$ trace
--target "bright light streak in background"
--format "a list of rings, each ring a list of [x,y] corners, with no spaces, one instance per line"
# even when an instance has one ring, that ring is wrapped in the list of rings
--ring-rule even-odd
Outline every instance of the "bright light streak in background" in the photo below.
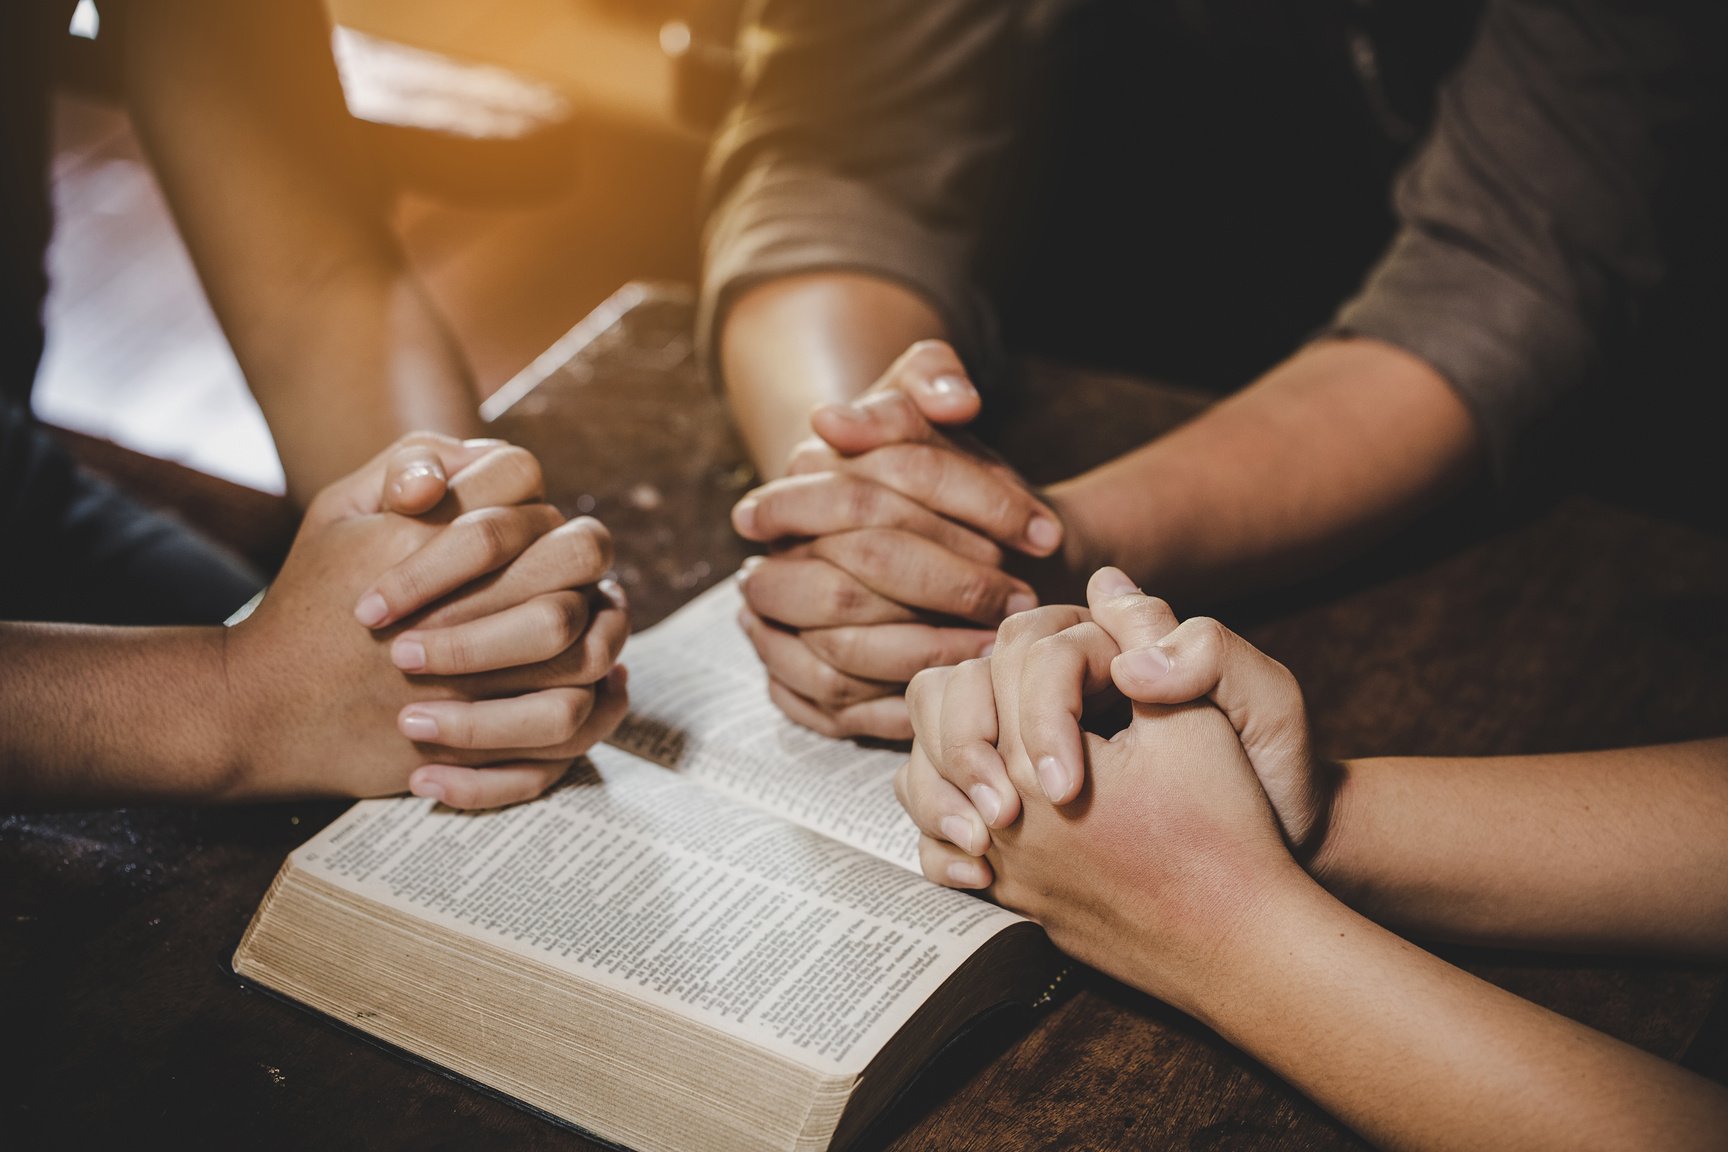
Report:
[[[100,16],[94,0],[80,0],[73,13],[69,27],[70,35],[95,41],[100,31]]]

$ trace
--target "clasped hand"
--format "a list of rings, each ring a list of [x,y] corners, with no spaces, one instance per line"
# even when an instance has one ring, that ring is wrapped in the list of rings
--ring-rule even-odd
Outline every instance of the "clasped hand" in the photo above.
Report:
[[[248,795],[382,795],[408,791],[470,809],[531,799],[559,779],[573,760],[616,727],[626,708],[625,677],[616,662],[629,628],[622,589],[602,578],[613,562],[610,535],[589,517],[568,521],[543,500],[541,469],[531,453],[496,441],[468,441],[417,433],[315,498],[283,568],[255,614],[228,631],[226,657],[236,746],[229,757]]]
[[[912,736],[903,693],[910,679],[924,668],[955,663],[989,650],[1000,621],[1039,603],[1031,583],[1005,570],[1011,558],[1050,558],[1063,545],[1063,526],[1057,512],[1007,466],[947,429],[966,423],[978,415],[980,399],[951,347],[937,340],[913,345],[857,403],[826,406],[811,417],[816,436],[795,451],[787,476],[751,492],[734,508],[733,523],[742,537],[769,545],[769,556],[748,561],[741,576],[746,607],[739,620],[768,669],[771,697],[793,719],[823,734],[905,740]]]
[[[1049,606],[1005,621],[992,656],[918,674],[907,693],[915,744],[896,780],[897,793],[921,831],[921,863],[928,878],[947,886],[988,889],[999,902],[1041,922],[1060,947],[1087,962],[1179,1003],[1188,960],[1205,952],[1283,878],[1302,873],[1296,857],[1324,833],[1330,776],[1311,751],[1300,690],[1288,671],[1213,620],[1196,618],[1179,625],[1168,604],[1140,593],[1120,570],[1105,568],[1088,585],[1088,606]],[[1081,718],[1106,696],[1128,697],[1132,714],[1125,727],[1106,739],[1084,730]]]

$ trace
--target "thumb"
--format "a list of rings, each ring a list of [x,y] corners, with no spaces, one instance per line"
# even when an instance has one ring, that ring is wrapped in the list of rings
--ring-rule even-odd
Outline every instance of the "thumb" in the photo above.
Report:
[[[1317,780],[1301,688],[1289,670],[1213,619],[1200,617],[1186,621],[1156,643],[1127,648],[1112,661],[1111,676],[1119,690],[1132,700],[1147,704],[1178,704],[1207,698],[1225,715],[1238,736],[1292,844],[1304,844],[1317,818]],[[1112,632],[1113,621],[1095,610],[1095,622]]]
[[[1124,652],[1156,644],[1177,627],[1177,617],[1165,601],[1144,594],[1121,569],[1106,566],[1097,570],[1087,584],[1088,605],[1098,622]]]
[[[941,438],[940,428],[961,426],[975,419],[981,410],[982,400],[954,349],[944,341],[928,340],[913,344],[865,394],[848,403],[825,405],[812,414],[812,427],[820,437],[843,455],[855,455],[890,443],[927,442]]]
[[[462,440],[436,433],[416,432],[399,439],[354,472],[325,488],[308,513],[330,519],[388,511],[406,515],[420,515],[439,505],[448,491],[450,479],[463,469],[500,446],[499,440]]]

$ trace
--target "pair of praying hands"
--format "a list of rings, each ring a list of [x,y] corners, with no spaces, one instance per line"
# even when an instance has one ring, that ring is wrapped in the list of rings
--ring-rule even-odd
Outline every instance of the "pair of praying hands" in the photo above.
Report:
[[[926,877],[948,886],[989,890],[997,901],[1040,922],[1064,951],[1181,1006],[1204,994],[1205,957],[1248,916],[1264,913],[1291,881],[1304,884],[1303,867],[1324,839],[1334,791],[1332,771],[1312,754],[1301,691],[1289,671],[1210,618],[1179,623],[1165,602],[1142,594],[1122,571],[1104,567],[1089,581],[1087,606],[1051,606],[1014,616],[1001,625],[992,655],[919,673],[907,695],[914,740],[910,758],[896,778],[896,792],[922,833],[920,855]],[[1125,699],[1131,710],[1123,727],[1106,739],[1085,730],[1082,716]]]
[[[733,524],[743,538],[768,545],[768,556],[751,559],[740,574],[746,606],[739,620],[767,668],[771,696],[790,718],[828,736],[906,740],[913,735],[903,692],[910,679],[925,668],[952,664],[988,652],[1000,622],[1039,603],[1033,584],[1010,569],[1060,565],[1065,528],[1056,510],[1008,467],[949,430],[975,419],[981,400],[949,345],[928,341],[913,345],[859,401],[819,408],[811,418],[815,437],[796,450],[786,476],[749,493],[733,510]]]
[[[462,808],[487,808],[534,798],[563,776],[571,762],[618,726],[627,704],[624,670],[617,662],[629,629],[623,590],[604,576],[613,562],[608,530],[591,518],[566,519],[544,500],[540,463],[526,450],[493,440],[460,441],[423,432],[406,438],[315,498],[281,572],[254,614],[227,631],[224,662],[232,698],[227,703],[235,792],[255,798],[307,795],[377,796],[406,790]]]

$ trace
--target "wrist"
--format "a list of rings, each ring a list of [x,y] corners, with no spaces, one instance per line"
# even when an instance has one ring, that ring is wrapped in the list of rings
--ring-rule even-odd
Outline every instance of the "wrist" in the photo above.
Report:
[[[1276,869],[1225,903],[1229,910],[1206,933],[1171,948],[1166,942],[1158,997],[1222,1035],[1231,1035],[1240,1012],[1257,1008],[1270,973],[1278,972],[1283,961],[1304,947],[1314,923],[1336,902],[1292,861],[1291,867]]]
[[[1286,830],[1291,853],[1311,876],[1326,865],[1323,858],[1337,817],[1338,798],[1346,772],[1345,763],[1311,756],[1312,765],[1308,778],[1308,794],[1305,807],[1309,815],[1305,827]]]
[[[1211,876],[1148,895],[1163,908],[1139,920],[1145,935],[1131,951],[1134,966],[1124,979],[1207,1024],[1243,980],[1250,978],[1266,953],[1290,943],[1270,926],[1289,924],[1292,909],[1302,909],[1320,889],[1281,847],[1270,844],[1256,859],[1239,859],[1234,867],[1218,867],[1222,860],[1203,870]]]
[[[254,677],[247,674],[247,641],[250,631],[243,620],[216,630],[212,640],[213,658],[216,665],[214,718],[216,727],[210,759],[214,777],[214,798],[241,801],[257,791],[256,782],[258,767],[252,738],[267,712],[259,708],[253,698],[258,686]]]
[[[1316,811],[1315,822],[1303,844],[1293,849],[1309,875],[1327,891],[1337,894],[1344,881],[1343,874],[1347,869],[1349,829],[1351,813],[1352,783],[1357,777],[1351,761],[1324,761],[1317,765],[1317,776],[1326,780]]]

